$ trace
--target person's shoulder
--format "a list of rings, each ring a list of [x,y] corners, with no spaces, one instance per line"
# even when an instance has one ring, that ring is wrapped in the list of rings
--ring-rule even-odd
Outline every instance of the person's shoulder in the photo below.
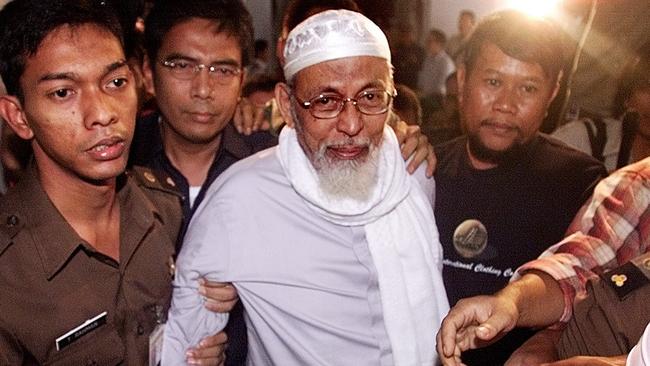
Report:
[[[258,188],[268,185],[271,181],[277,181],[278,177],[283,174],[281,166],[276,156],[277,147],[272,147],[256,153],[233,164],[215,180],[209,188],[209,192],[222,191],[227,191],[231,193],[241,193],[246,196],[258,191]]]
[[[183,196],[181,192],[171,177],[162,172],[145,167],[139,166],[135,166],[126,172],[126,176],[139,188],[152,203],[156,207],[167,214],[171,214],[180,216],[180,207]]]
[[[3,257],[10,245],[14,244],[14,238],[22,231],[25,226],[25,220],[16,210],[6,210],[4,206],[0,210],[0,257]]]
[[[449,169],[457,169],[460,163],[466,156],[466,148],[467,138],[463,135],[437,145],[434,148],[435,153],[437,160],[436,176],[440,173],[444,173],[449,171]]]
[[[605,171],[604,164],[587,153],[578,150],[558,139],[549,135],[540,133],[538,137],[539,144],[538,155],[535,159],[537,163],[542,163],[543,167],[547,165],[555,169],[568,169],[572,170],[579,169],[601,169]]]

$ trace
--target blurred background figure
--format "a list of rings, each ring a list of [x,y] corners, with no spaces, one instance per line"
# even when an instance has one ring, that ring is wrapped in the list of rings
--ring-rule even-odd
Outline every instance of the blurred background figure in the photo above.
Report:
[[[423,100],[424,112],[422,131],[428,138],[431,144],[436,145],[454,139],[462,134],[458,102],[458,85],[456,72],[454,72],[447,77],[445,82],[446,88],[446,92],[441,96],[431,96]]]
[[[272,55],[271,54],[268,41],[261,39],[257,39],[254,43],[254,57],[251,64],[246,68],[247,72],[246,78],[251,79],[258,78],[262,76],[270,76],[272,72],[270,63]]]
[[[410,125],[416,125],[420,126],[422,123],[422,108],[417,94],[410,88],[401,84],[396,84],[395,87],[398,95],[393,100],[393,110],[401,120]]]
[[[264,125],[260,126],[261,130],[267,130],[271,133],[277,135],[284,124],[278,108],[273,104],[274,96],[274,90],[276,83],[280,80],[269,75],[261,74],[247,80],[244,85],[242,91],[242,97],[246,98],[252,103],[255,108],[266,108],[264,112],[268,114],[264,119]]]
[[[582,117],[559,127],[552,135],[575,148],[593,156],[603,162],[610,172],[630,163],[638,161],[650,156],[650,61],[639,57],[629,64],[624,71],[619,82],[612,109],[612,117],[601,117],[594,115]]]
[[[425,49],[417,43],[417,35],[413,28],[410,24],[398,24],[395,28],[392,39],[391,50],[394,69],[394,79],[396,84],[403,84],[414,90],[418,89],[418,75],[424,61],[425,55]]]
[[[455,71],[455,67],[454,62],[450,56],[446,53],[444,49],[446,42],[446,35],[440,29],[432,29],[429,33],[427,40],[426,55],[421,69],[418,76],[418,89],[421,95],[425,97],[434,94],[444,95],[446,90],[446,81],[449,75]]]
[[[446,52],[455,60],[459,54],[461,50],[462,45],[476,25],[476,16],[474,12],[470,10],[465,9],[459,13],[458,22],[458,33],[451,36],[448,41],[446,45]]]

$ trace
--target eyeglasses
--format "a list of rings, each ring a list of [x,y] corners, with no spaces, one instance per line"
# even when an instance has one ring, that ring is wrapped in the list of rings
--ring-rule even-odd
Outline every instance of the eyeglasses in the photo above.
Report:
[[[321,94],[307,101],[300,100],[297,96],[293,95],[301,107],[308,109],[311,115],[318,119],[327,119],[337,117],[341,112],[347,102],[351,102],[360,113],[367,115],[379,115],[388,111],[392,99],[396,96],[396,92],[391,93],[385,90],[367,90],[360,93],[354,98],[345,98],[337,94]]]
[[[182,80],[191,80],[203,69],[207,69],[210,76],[219,84],[227,84],[231,82],[240,75],[242,71],[239,66],[228,64],[215,64],[211,65],[199,64],[193,61],[187,60],[169,61],[171,60],[161,60],[160,64],[168,69],[175,78]]]

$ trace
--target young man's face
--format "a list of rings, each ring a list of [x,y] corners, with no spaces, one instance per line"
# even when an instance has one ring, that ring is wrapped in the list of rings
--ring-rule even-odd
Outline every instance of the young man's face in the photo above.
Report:
[[[32,143],[36,160],[41,172],[48,174],[62,174],[88,181],[102,181],[114,178],[124,171],[134,127],[137,103],[132,73],[126,64],[122,46],[116,37],[106,30],[95,25],[88,24],[74,27],[64,26],[57,28],[44,38],[35,54],[27,58],[24,71],[20,79],[20,84],[24,97],[21,111],[13,119],[24,123],[12,126],[21,138],[33,138]]]
[[[241,71],[242,63],[242,53],[238,40],[224,33],[217,33],[215,21],[199,18],[193,18],[173,26],[164,37],[156,60],[148,60],[144,68],[145,77],[153,81],[153,90],[168,133],[174,134],[177,139],[193,144],[206,144],[214,141],[233,117],[241,91],[243,76],[242,72],[231,77],[217,74],[220,68],[226,69],[234,67]],[[181,64],[200,64],[216,67],[217,71],[211,74],[206,66],[188,78],[180,78],[169,68],[161,64],[166,61]]]
[[[462,67],[458,69],[459,103],[463,126],[469,138],[471,151],[477,158],[480,153],[498,159],[498,157],[524,144],[534,136],[543,122],[547,109],[558,91],[557,79],[546,75],[539,64],[524,62],[509,56],[492,43],[486,43],[482,48],[471,70]]]

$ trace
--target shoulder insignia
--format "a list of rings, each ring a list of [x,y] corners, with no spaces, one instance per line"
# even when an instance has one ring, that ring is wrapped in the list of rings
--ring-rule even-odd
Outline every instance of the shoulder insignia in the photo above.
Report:
[[[0,215],[0,255],[7,249],[12,242],[12,239],[17,235],[24,225],[23,221],[17,213],[8,213],[2,212]]]
[[[650,284],[650,279],[638,266],[638,265],[632,262],[629,262],[611,271],[609,271],[601,275],[603,281],[609,285],[616,293],[621,301],[624,299],[630,294],[636,290],[646,285]]]
[[[145,188],[171,193],[175,195],[182,195],[176,184],[171,177],[161,172],[144,167],[135,166],[126,174],[135,179],[138,185]]]

